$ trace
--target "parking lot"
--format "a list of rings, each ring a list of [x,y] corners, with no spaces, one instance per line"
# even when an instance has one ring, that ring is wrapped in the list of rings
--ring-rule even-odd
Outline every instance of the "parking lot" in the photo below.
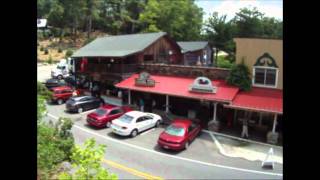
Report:
[[[86,121],[86,115],[95,110],[91,110],[81,113],[70,113],[65,111],[65,104],[60,105],[52,104],[48,104],[47,107],[50,116],[61,117],[66,117],[71,118],[74,122],[74,126],[93,132],[102,136],[126,143],[146,149],[179,157],[186,158],[194,160],[208,163],[221,164],[227,166],[235,166],[235,162],[239,167],[253,169],[261,172],[261,161],[249,161],[245,159],[241,158],[233,157],[229,157],[225,156],[219,152],[219,149],[211,137],[209,133],[205,132],[201,132],[200,136],[198,137],[192,142],[187,150],[179,151],[166,150],[161,148],[157,145],[157,140],[160,134],[164,130],[165,126],[164,124],[157,128],[153,128],[140,133],[139,135],[134,138],[118,136],[112,132],[111,128],[96,128],[88,125]],[[282,173],[282,164],[275,163],[275,169],[271,172],[278,173]]]

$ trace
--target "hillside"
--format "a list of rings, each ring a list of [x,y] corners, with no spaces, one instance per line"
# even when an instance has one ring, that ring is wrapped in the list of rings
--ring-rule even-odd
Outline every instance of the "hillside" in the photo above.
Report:
[[[79,33],[78,37],[77,37],[75,42],[70,38],[72,37],[63,37],[60,42],[58,38],[38,38],[37,53],[37,58],[38,62],[47,62],[50,56],[51,56],[53,62],[57,62],[61,59],[65,58],[65,53],[66,55],[67,50],[72,50],[73,52],[80,48],[84,45],[87,40],[86,35],[86,33]],[[92,32],[91,37],[92,39],[99,37],[104,36],[107,34],[102,32],[96,31],[97,32]],[[45,54],[45,49],[48,49],[48,54]],[[61,50],[61,52],[59,52],[59,47]]]

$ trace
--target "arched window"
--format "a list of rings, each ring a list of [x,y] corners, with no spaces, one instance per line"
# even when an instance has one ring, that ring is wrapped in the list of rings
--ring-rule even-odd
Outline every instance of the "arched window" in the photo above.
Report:
[[[279,70],[275,60],[267,53],[264,53],[263,55],[259,57],[253,67],[253,76],[252,83],[254,86],[263,87],[269,87],[276,88],[277,86],[278,76],[278,72]]]

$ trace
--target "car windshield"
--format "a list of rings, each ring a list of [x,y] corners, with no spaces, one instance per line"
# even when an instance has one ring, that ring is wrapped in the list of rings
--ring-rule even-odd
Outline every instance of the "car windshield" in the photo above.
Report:
[[[59,69],[63,70],[65,67],[66,66],[59,66],[58,64],[57,69]]]
[[[107,111],[104,109],[100,108],[96,110],[95,113],[99,115],[97,116],[102,116],[106,114]]]
[[[185,132],[184,128],[174,125],[171,125],[167,127],[165,131],[166,133],[171,135],[178,136],[182,136],[186,133]]]
[[[121,122],[128,123],[128,124],[132,122],[133,118],[134,117],[124,114],[126,115],[121,116],[119,119]]]

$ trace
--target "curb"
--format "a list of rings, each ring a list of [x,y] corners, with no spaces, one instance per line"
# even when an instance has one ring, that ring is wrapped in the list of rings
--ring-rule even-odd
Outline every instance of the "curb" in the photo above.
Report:
[[[281,146],[274,145],[260,142],[246,139],[241,138],[237,137],[224,134],[210,131],[206,130],[202,130],[202,131],[210,134],[211,133],[217,135],[218,135],[229,138],[238,140],[247,142],[252,143],[258,144],[271,147],[276,148],[283,149],[283,147]]]

